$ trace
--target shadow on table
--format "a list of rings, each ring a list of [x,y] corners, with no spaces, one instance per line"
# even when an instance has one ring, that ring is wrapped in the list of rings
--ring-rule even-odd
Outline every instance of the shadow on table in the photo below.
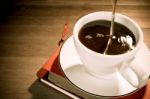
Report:
[[[47,86],[42,83],[37,79],[38,80],[35,80],[33,84],[29,87],[28,91],[32,94],[32,98],[30,99],[68,99],[68,97],[64,95],[52,88]]]

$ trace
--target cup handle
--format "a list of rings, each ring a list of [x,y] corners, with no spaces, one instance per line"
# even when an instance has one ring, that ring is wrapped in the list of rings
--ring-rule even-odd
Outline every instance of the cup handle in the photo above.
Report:
[[[120,71],[121,75],[134,87],[136,88],[140,88],[144,86],[148,80],[146,79],[148,79],[150,74],[148,73],[150,72],[148,72],[141,67],[143,66],[140,66],[137,62],[136,65],[131,63],[133,62],[135,58],[132,59],[126,62],[123,62],[122,67],[121,65]]]

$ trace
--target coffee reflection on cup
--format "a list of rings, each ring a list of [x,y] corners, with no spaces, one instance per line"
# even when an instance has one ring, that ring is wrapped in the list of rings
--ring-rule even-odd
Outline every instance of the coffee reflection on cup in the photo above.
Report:
[[[99,78],[111,79],[116,72],[119,72],[132,86],[136,87],[140,87],[144,86],[143,83],[148,79],[145,79],[144,81],[140,80],[144,78],[142,74],[132,70],[132,68],[130,65],[129,61],[130,61],[134,60],[135,56],[138,52],[142,45],[143,41],[143,33],[141,29],[138,24],[128,17],[124,15],[116,13],[114,31],[115,35],[109,35],[110,30],[111,12],[95,12],[84,16],[78,20],[74,27],[73,32],[73,36],[75,47],[83,65],[84,65],[86,70],[92,75]],[[112,41],[108,49],[108,50],[107,54],[103,54],[104,51],[109,37]],[[130,75],[127,73],[130,73],[131,78],[126,76]]]

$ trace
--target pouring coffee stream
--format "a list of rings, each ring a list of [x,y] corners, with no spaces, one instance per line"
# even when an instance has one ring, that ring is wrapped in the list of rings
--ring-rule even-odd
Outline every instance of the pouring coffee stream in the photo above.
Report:
[[[128,36],[124,36],[116,37],[114,34],[114,24],[115,16],[116,8],[117,0],[113,0],[113,2],[112,7],[113,5],[112,10],[112,16],[110,30],[110,34],[106,36],[109,37],[106,47],[104,51],[104,54],[107,54],[107,51],[111,42],[112,39],[118,39],[118,41],[120,44],[121,42],[123,47],[126,43],[128,45],[130,50],[132,50],[134,48],[133,44],[133,40],[131,36],[127,35]]]
[[[113,0],[113,2],[112,7],[113,5],[112,12],[112,17],[110,29],[110,35],[111,37],[114,33],[113,34],[114,30],[114,25],[115,13],[117,0]],[[111,38],[109,38],[107,44],[107,45],[104,51],[104,53],[105,55],[107,51],[110,43],[111,42]]]

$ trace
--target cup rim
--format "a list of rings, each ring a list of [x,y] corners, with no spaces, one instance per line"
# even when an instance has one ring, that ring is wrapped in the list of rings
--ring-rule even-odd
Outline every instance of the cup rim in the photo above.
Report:
[[[108,11],[101,11],[97,12],[93,12],[81,17],[75,24],[73,30],[73,34],[74,42],[77,42],[83,49],[87,51],[91,54],[98,56],[101,56],[109,58],[113,58],[117,57],[115,58],[122,56],[120,57],[125,56],[130,56],[137,52],[140,48],[142,46],[143,40],[143,32],[139,25],[132,19],[127,16],[120,13],[117,13],[114,15],[119,16],[125,19],[129,20],[129,22],[133,24],[139,32],[138,31],[139,39],[134,49],[126,53],[119,54],[115,55],[111,55],[107,54],[105,55],[101,53],[96,52],[88,48],[83,44],[82,44],[78,38],[78,34],[80,33],[75,33],[75,32],[77,28],[80,24],[85,18],[88,18],[93,15],[105,14],[109,15],[107,14],[111,15],[112,12]],[[81,29],[80,27],[79,31]],[[93,21],[95,21],[94,19]],[[90,22],[92,22],[91,20]]]

